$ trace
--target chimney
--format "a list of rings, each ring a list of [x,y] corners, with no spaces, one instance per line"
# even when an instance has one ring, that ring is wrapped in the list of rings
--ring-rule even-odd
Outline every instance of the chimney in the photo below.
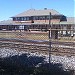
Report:
[[[47,8],[44,8],[44,10],[47,10]]]

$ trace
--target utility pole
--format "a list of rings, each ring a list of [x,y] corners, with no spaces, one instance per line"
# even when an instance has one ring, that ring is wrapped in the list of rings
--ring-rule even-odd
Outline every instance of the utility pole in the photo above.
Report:
[[[49,14],[49,69],[50,69],[51,57],[51,11]]]

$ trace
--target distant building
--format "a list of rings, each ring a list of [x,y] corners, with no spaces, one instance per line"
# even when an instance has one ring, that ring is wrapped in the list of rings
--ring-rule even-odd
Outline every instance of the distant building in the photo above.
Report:
[[[9,21],[6,21],[0,22],[0,30],[6,29],[7,30],[35,30],[46,31],[51,27],[53,29],[60,29],[58,30],[52,30],[52,38],[57,39],[59,34],[59,36],[73,36],[75,32],[74,33],[75,25],[74,19],[75,19],[74,17],[66,17],[65,15],[61,14],[55,10],[53,9],[49,9],[45,8],[44,10],[39,10],[31,9],[19,14],[15,16],[11,17],[13,19]],[[52,13],[51,14],[50,20],[51,18],[50,22],[50,26],[49,23],[49,16],[50,14],[48,13]]]

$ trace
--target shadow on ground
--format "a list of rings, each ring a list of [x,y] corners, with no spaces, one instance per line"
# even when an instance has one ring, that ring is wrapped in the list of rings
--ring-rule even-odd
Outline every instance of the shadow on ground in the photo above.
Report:
[[[71,71],[64,71],[61,64],[50,64],[50,70],[49,68],[49,64],[45,63],[44,62],[44,58],[42,57],[32,56],[28,56],[27,54],[23,54],[19,56],[17,55],[10,57],[12,56],[4,58],[0,58],[0,75],[74,75],[72,73],[74,72]],[[43,63],[39,65],[38,66],[39,63]]]

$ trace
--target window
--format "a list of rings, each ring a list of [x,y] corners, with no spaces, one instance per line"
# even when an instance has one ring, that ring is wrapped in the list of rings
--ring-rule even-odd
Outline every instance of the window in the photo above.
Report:
[[[48,20],[49,20],[49,15],[45,16],[45,19]],[[50,19],[53,19],[53,16],[51,15]]]
[[[21,17],[21,21],[24,21],[24,17]]]
[[[41,17],[40,15],[39,20],[42,20],[42,16]]]
[[[46,16],[46,19],[49,20],[49,16]]]
[[[13,21],[16,21],[16,17],[15,18],[14,16]]]
[[[35,16],[34,15],[33,20],[45,20],[47,18],[44,16]]]
[[[33,20],[35,20],[35,17],[33,17]]]
[[[17,21],[20,21],[22,19],[19,17],[17,17]]]
[[[26,17],[24,17],[24,21],[26,21]]]
[[[24,25],[20,25],[19,28],[20,29],[24,29]]]
[[[29,19],[29,17],[26,17],[27,22]]]
[[[24,17],[24,21],[26,21],[30,20],[30,17]]]
[[[34,20],[39,20],[39,17],[38,16],[34,16],[33,19]]]
[[[33,17],[29,17],[29,20],[33,20]]]
[[[43,16],[42,19],[45,20],[45,16]]]
[[[41,20],[45,20],[45,16],[40,16],[39,19]]]

